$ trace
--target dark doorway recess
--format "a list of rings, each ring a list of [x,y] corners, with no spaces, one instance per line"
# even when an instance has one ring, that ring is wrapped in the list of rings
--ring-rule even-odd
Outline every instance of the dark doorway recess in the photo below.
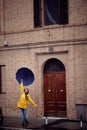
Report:
[[[66,76],[64,64],[59,60],[54,58],[50,59],[45,63],[43,76],[44,78],[44,116],[51,116],[66,117]]]

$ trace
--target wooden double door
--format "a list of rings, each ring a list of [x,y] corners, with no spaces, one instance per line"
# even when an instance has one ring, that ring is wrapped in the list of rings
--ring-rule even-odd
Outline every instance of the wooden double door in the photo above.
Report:
[[[44,116],[50,116],[57,117],[55,116],[60,117],[66,117],[66,81],[65,72],[50,72],[48,73],[44,73]]]

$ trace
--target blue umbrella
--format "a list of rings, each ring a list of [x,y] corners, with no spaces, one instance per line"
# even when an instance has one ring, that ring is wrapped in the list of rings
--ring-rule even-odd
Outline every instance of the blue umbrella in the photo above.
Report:
[[[26,86],[32,84],[34,80],[34,76],[33,72],[29,69],[25,67],[18,69],[16,73],[16,78],[19,84],[20,82],[21,84],[21,80],[23,80],[23,85]]]

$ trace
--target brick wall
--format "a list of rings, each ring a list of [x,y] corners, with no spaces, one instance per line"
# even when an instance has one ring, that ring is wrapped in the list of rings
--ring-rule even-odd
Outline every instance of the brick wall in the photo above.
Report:
[[[87,18],[86,14],[87,10],[87,6],[85,5],[87,5],[87,1],[85,0],[79,0],[73,1],[75,0],[69,0],[69,6],[70,4],[69,9],[69,22],[72,24],[80,24],[87,23]]]
[[[6,116],[21,116],[21,113],[19,109],[17,109],[17,104],[20,94],[20,89],[15,77],[16,72],[19,68],[24,67],[24,66],[29,68],[34,72],[35,76],[35,80],[33,84],[29,87],[30,91],[30,94],[34,100],[38,105],[37,111],[33,106],[32,107],[29,103],[28,116],[39,117],[45,116],[44,115],[44,104],[43,83],[43,68],[46,61],[51,58],[56,58],[63,62],[65,66],[66,70],[66,82],[67,104],[67,117],[71,119],[76,119],[77,117],[76,104],[80,103],[87,104],[86,92],[87,88],[86,86],[87,82],[86,77],[87,79],[87,60],[86,62],[87,54],[87,14],[86,16],[87,8],[86,6],[87,2],[86,0],[69,0],[69,24],[67,25],[57,25],[46,27],[35,29],[34,30],[33,23],[33,1],[31,0],[4,0],[3,4],[3,0],[0,0],[0,29],[1,27],[0,36],[0,65],[5,65],[6,77],[5,85],[5,89],[6,93],[0,94],[0,103],[3,108],[3,111]],[[4,40],[8,40],[8,47],[3,47],[3,44]],[[53,50],[50,54],[49,47],[53,47]],[[5,36],[4,34],[5,31]]]

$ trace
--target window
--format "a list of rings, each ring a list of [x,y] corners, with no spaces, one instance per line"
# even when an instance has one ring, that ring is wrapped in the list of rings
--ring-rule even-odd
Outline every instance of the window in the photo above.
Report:
[[[65,68],[63,63],[59,60],[54,58],[50,59],[46,62],[46,64],[44,68],[44,72],[65,72]]]
[[[6,65],[0,65],[0,93],[4,93],[5,91],[5,86],[6,76],[5,71],[6,73],[5,66]]]
[[[61,24],[68,24],[68,0],[34,0],[34,27],[39,27],[48,25]]]

